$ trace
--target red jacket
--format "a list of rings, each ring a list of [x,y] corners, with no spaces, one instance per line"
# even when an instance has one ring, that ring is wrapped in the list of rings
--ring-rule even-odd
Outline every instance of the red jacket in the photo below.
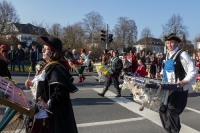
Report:
[[[142,65],[138,66],[138,67],[134,74],[138,76],[145,77],[146,75],[146,67],[143,65]]]

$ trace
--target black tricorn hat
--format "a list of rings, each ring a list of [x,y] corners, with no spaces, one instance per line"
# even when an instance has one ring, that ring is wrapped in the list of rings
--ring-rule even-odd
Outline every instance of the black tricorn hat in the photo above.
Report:
[[[58,38],[53,37],[49,38],[44,36],[39,36],[40,39],[44,42],[45,42],[46,45],[50,46],[53,50],[57,52],[62,56],[64,56],[64,52],[62,50],[62,43],[60,39]]]
[[[165,42],[166,41],[170,40],[174,40],[178,42],[179,44],[181,41],[181,40],[178,36],[177,37],[175,33],[173,33],[169,34],[169,35],[164,37]]]

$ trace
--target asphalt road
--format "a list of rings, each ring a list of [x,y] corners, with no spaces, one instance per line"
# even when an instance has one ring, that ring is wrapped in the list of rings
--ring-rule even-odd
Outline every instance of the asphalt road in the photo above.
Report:
[[[78,79],[77,78],[76,74],[73,74],[75,79],[74,83],[79,89],[79,91],[73,94],[71,94],[71,98],[73,106],[76,121],[78,127],[79,133],[140,133],[165,133],[165,131],[162,127],[157,111],[153,111],[146,108],[142,111],[139,110],[140,105],[134,102],[130,95],[130,91],[126,90],[122,91],[122,98],[115,98],[116,92],[112,84],[111,86],[105,96],[106,97],[101,97],[96,94],[102,91],[103,83],[97,83],[92,76],[96,75],[96,73],[86,73],[86,80],[82,83],[76,83]],[[200,102],[199,104],[200,97],[200,93],[195,93],[191,89],[189,93],[187,107],[181,115],[182,128],[180,133],[200,133],[200,126],[199,122],[200,118]],[[32,97],[30,91],[25,89],[24,83],[27,78],[28,74],[14,74],[13,72],[12,76],[24,90],[28,98],[31,99]],[[33,73],[30,78],[33,79]]]

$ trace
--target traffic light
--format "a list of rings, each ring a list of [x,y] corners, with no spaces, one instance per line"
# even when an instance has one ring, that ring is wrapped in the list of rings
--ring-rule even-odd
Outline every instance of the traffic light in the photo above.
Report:
[[[109,34],[109,42],[112,42],[113,40],[113,34]]]
[[[101,41],[104,41],[105,43],[106,39],[106,31],[105,30],[101,30]]]

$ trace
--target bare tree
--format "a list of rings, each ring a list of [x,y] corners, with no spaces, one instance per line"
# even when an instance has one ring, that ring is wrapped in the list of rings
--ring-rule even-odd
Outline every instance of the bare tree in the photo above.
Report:
[[[152,35],[150,28],[147,27],[145,28],[141,31],[141,34],[140,39],[144,38],[148,37],[147,38],[151,37],[149,38],[153,37],[153,33]]]
[[[114,37],[114,41],[108,45],[109,50],[110,48],[113,49],[123,49],[123,46],[116,41],[119,39],[115,38]]]
[[[0,33],[3,34],[8,34],[10,31],[11,25],[12,27],[11,23],[18,22],[19,22],[19,17],[16,13],[16,11],[13,5],[12,4],[7,2],[8,1],[2,0],[4,1],[0,2]]]
[[[179,36],[184,36],[182,35],[188,36],[187,28],[184,24],[183,26],[183,20],[181,16],[180,15],[176,15],[174,14],[168,21],[165,25],[162,25],[163,31],[162,35],[163,33],[163,35],[167,35],[171,33],[174,33]]]
[[[116,24],[113,31],[114,33],[114,41],[121,47],[119,48],[123,48],[131,46],[136,42],[137,38],[137,28],[136,24],[134,20],[130,20],[126,17],[122,17],[118,18],[118,24]]]
[[[48,32],[51,36],[60,38],[62,36],[62,32],[63,28],[59,23],[55,23],[53,24],[49,27],[48,28]]]
[[[103,22],[103,17],[97,12],[92,11],[92,12],[89,13],[85,15],[85,18],[83,20],[83,26],[86,34],[88,38],[90,38],[92,45],[94,42],[94,36],[96,36],[98,34],[105,24]]]
[[[152,43],[150,43],[151,41],[153,36],[151,32],[150,28],[147,27],[145,28],[141,31],[141,35],[140,39],[143,39],[144,40],[144,44],[147,45]]]
[[[17,43],[15,42],[16,40],[18,44],[19,40],[15,38],[11,38],[7,39],[6,37],[2,36],[0,36],[0,44],[5,44],[7,47],[8,48],[12,45],[13,45]]]
[[[85,33],[82,27],[82,24],[80,23],[76,23],[72,25],[69,25],[63,28],[63,33],[62,38],[61,36],[64,45],[64,49],[67,49],[68,47],[73,48],[78,48],[80,49],[84,43],[85,40],[84,39]]]

